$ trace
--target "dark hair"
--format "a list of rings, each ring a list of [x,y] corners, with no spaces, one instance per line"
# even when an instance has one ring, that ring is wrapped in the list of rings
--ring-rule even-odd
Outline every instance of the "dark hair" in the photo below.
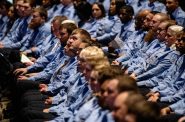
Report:
[[[9,21],[7,23],[7,28],[5,32],[4,33],[4,37],[3,35],[1,39],[3,40],[6,35],[8,34],[14,23],[14,22],[18,17],[17,13],[14,8],[14,6],[11,6],[8,11],[8,13],[11,7],[13,8],[13,17],[10,18],[9,16]]]
[[[149,10],[140,10],[136,16],[135,15],[135,19],[137,19],[137,21],[143,21],[150,12],[151,14],[151,11]]]
[[[81,40],[82,41],[87,40],[91,40],[91,36],[90,35],[86,30],[78,28],[79,29],[75,29],[72,33],[71,35],[78,34],[79,32]]]
[[[154,15],[161,12],[157,11],[152,11],[150,12]]]
[[[57,4],[56,5],[60,4],[60,0],[52,0],[53,4]]]
[[[92,44],[91,37],[89,33],[85,30],[83,29],[78,28],[74,30],[71,35],[78,34],[80,34],[80,38],[81,42],[85,43],[89,46]]]
[[[133,92],[128,92],[128,96],[125,102],[125,103],[127,107],[127,111],[128,109],[127,113],[135,116],[135,121],[138,122],[157,122],[159,115],[160,111],[159,107],[156,103],[145,101],[144,97],[140,94]]]
[[[29,3],[31,7],[36,7],[36,1],[34,0],[23,0],[24,3]]]
[[[9,1],[1,1],[0,4],[0,8],[1,8],[5,7],[7,11],[12,5]]]
[[[127,14],[128,12],[129,14],[129,15],[133,16],[134,15],[134,11],[133,7],[129,5],[126,5],[122,7],[121,7],[120,11],[121,10],[125,9]]]
[[[120,8],[126,5],[124,0],[115,0],[116,8],[116,13],[118,14],[120,9],[122,9]]]
[[[133,105],[132,103],[131,105],[131,100],[129,100],[129,97],[133,97],[131,96],[128,97],[129,102],[128,100],[127,104],[128,108],[128,113],[134,114],[136,118],[136,121],[139,122],[156,122],[158,120],[160,111],[159,106],[158,107],[157,103],[145,101],[144,100],[135,102],[134,104],[132,101]]]
[[[47,10],[46,9],[42,7],[37,7],[39,8],[35,8],[33,12],[39,12],[39,13],[42,18],[43,16],[46,21],[48,16],[47,14]]]
[[[126,91],[127,95],[128,93],[128,96],[125,102],[126,106],[127,104],[128,109],[128,113],[130,113],[134,111],[132,107],[134,106],[132,105],[135,105],[139,102],[145,101],[145,98],[140,94],[136,92],[132,91]],[[125,93],[125,92],[123,92],[119,94]]]
[[[94,41],[90,40],[92,41],[91,46],[95,46],[101,48],[102,46],[102,44],[97,41]]]
[[[102,13],[101,18],[104,17],[105,17],[105,9],[102,3],[96,2],[94,4],[93,2],[92,8],[93,6],[93,5],[97,5],[100,9]]]
[[[67,20],[67,17],[63,15],[61,16],[55,16],[53,20],[51,21],[53,22],[57,20],[61,23],[65,20]]]
[[[182,1],[180,0],[173,0],[176,2]]]
[[[63,23],[65,24],[61,24],[60,28],[65,28],[66,29],[68,34],[71,35],[72,32],[76,29],[77,29],[77,26],[73,23]]]
[[[43,4],[43,0],[41,0],[41,6],[42,6],[46,8],[50,8],[54,5],[52,1],[54,0],[49,0],[49,3],[44,5]]]
[[[183,36],[182,35],[181,40],[185,42],[185,29],[182,31],[184,31]]]
[[[85,1],[81,2],[80,1],[80,5],[79,3],[76,7],[75,5],[76,12],[78,16],[81,20],[89,20],[92,14],[92,7],[90,3]]]
[[[133,91],[138,92],[138,88],[136,82],[136,80],[127,75],[122,75],[124,76],[118,76],[114,79],[117,79],[119,82],[117,87],[119,92],[129,91]]]
[[[120,68],[118,67],[112,66],[111,64],[111,66],[102,72],[99,73],[98,81],[101,85],[102,83],[103,85],[104,81],[113,79],[117,76],[122,74],[122,72]]]
[[[115,7],[116,5],[115,9],[116,7],[115,13],[111,13],[110,11],[110,7],[109,6],[109,11],[108,15],[111,16],[118,15],[121,7],[125,6],[125,1],[123,0],[115,0]],[[110,5],[111,7],[111,2]]]

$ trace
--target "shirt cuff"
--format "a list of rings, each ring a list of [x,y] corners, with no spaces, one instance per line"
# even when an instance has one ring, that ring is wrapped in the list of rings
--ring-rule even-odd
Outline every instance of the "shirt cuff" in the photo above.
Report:
[[[171,102],[171,96],[166,96],[168,97],[161,97],[160,100],[162,102]]]
[[[136,85],[141,86],[146,86],[146,83],[143,81],[141,81],[136,83],[138,84]]]
[[[154,88],[150,90],[153,92],[158,92],[160,90],[156,87],[155,86]]]
[[[27,66],[27,71],[30,72],[34,71],[34,67],[33,66],[29,66],[28,68]]]
[[[32,77],[29,77],[28,80],[35,81],[36,81],[36,79],[33,75]]]

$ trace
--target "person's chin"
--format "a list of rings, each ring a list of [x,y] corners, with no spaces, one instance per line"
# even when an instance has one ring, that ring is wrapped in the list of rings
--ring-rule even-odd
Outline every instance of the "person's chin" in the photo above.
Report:
[[[35,29],[36,27],[32,24],[30,24],[29,27],[31,29]]]

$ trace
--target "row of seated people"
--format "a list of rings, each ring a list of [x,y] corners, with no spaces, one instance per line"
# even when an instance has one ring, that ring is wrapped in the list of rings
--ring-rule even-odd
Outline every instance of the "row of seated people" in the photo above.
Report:
[[[106,110],[113,110],[113,115],[116,121],[129,121],[131,119],[138,118],[134,121],[156,121],[157,114],[159,114],[159,110],[156,110],[156,106],[150,103],[147,103],[140,95],[136,94],[138,90],[135,80],[126,75],[123,75],[123,70],[114,69],[115,67],[110,67],[108,61],[105,57],[103,51],[95,46],[84,48],[93,42],[87,41],[81,41],[88,38],[83,35],[80,39],[79,32],[85,30],[77,29],[72,32],[72,33],[65,47],[65,57],[69,55],[69,59],[63,57],[62,63],[57,68],[52,77],[48,86],[42,82],[36,82],[32,80],[21,80],[21,79],[17,82],[16,97],[16,107],[22,108],[16,121],[44,121],[54,119],[53,121],[83,121],[87,118],[87,121],[112,121],[110,112]],[[126,109],[125,107],[120,114],[116,113],[120,106],[124,105],[124,102],[128,108],[128,114],[124,113]],[[74,62],[75,54],[77,54],[80,53],[78,59],[78,63]],[[103,109],[96,106],[98,102],[97,101],[96,96],[100,101],[100,105],[102,104]],[[145,115],[147,109],[149,114]],[[74,72],[75,67],[74,63],[76,63],[76,69]],[[59,77],[63,77],[58,82]],[[100,81],[102,76],[104,81]],[[110,78],[106,82],[106,77]],[[20,102],[20,100],[20,93],[22,98]],[[134,105],[136,108],[132,110]],[[115,103],[114,99],[117,96]],[[45,108],[50,107],[49,110]],[[114,102],[114,109],[113,106],[113,101]],[[140,115],[142,112],[144,115]],[[181,116],[180,114],[175,116]],[[94,91],[93,95],[91,92]],[[89,34],[86,32],[87,36]],[[94,68],[93,72],[91,70]],[[137,114],[133,112],[138,112]],[[78,70],[79,72],[75,72]],[[96,75],[100,75],[99,77]],[[90,41],[90,35],[89,38]]]
[[[165,5],[159,1],[153,0],[146,0],[140,1],[136,0],[130,1],[125,1],[115,0],[108,2],[104,1],[101,3],[95,3],[99,1],[68,1],[62,0],[59,2],[48,0],[47,1],[43,0],[42,6],[47,9],[47,17],[44,19],[47,24],[49,30],[51,22],[55,16],[63,15],[73,20],[77,23],[79,27],[84,29],[88,31],[91,35],[93,39],[99,42],[104,45],[106,45],[115,38],[118,33],[121,33],[129,28],[131,32],[135,31],[134,26],[134,16],[140,11],[145,9],[153,11],[156,11],[164,13],[168,13],[169,16],[176,21],[178,25],[185,27],[185,12],[180,8],[178,0],[167,0]],[[24,1],[22,0],[16,0],[15,5],[12,6],[5,2],[2,2],[1,8],[0,19],[0,37],[2,41],[1,47],[21,48],[20,44],[16,44],[18,40],[22,40],[24,36],[31,32],[31,30],[27,28],[29,23],[31,19],[31,11],[36,5],[34,1],[35,0],[27,1],[31,5],[23,5]],[[121,9],[125,4],[127,7]],[[12,32],[10,31],[16,30],[16,32]],[[107,4],[105,6],[104,2]],[[122,41],[124,38],[122,36]],[[123,9],[126,9],[125,12]]]
[[[109,20],[102,17],[104,7],[98,3],[92,4],[92,15],[98,20],[100,14],[101,21],[93,21],[93,23],[85,23],[86,27],[81,27],[88,31],[90,35],[85,31],[80,29],[75,31],[72,31],[78,27],[73,23],[65,22],[66,17],[56,16],[50,23],[46,23],[47,19],[47,12],[41,7],[35,8],[33,12],[29,9],[34,6],[27,0],[23,1],[17,1],[17,13],[21,17],[16,20],[11,29],[3,39],[1,43],[1,53],[5,54],[14,67],[13,70],[20,66],[25,68],[25,64],[20,63],[20,54],[24,54],[32,57],[34,64],[26,63],[26,65],[31,65],[26,68],[18,69],[13,72],[18,79],[18,81],[11,79],[8,85],[16,86],[13,100],[14,106],[20,115],[15,119],[29,121],[36,119],[42,121],[46,120],[61,121],[80,121],[74,119],[80,107],[92,97],[91,89],[87,83],[90,79],[85,75],[90,75],[88,71],[91,66],[87,65],[86,69],[77,69],[77,56],[83,48],[89,45],[93,45],[97,41],[104,45],[111,41],[109,47],[120,47],[116,50],[121,57],[112,62],[113,65],[120,65],[125,73],[137,80],[137,84],[142,94],[147,96],[149,101],[158,101],[163,102],[171,106],[161,110],[162,114],[170,113],[170,111],[176,112],[176,116],[181,116],[184,114],[183,81],[183,69],[184,37],[183,27],[175,24],[179,24],[178,20],[174,21],[170,20],[168,15],[163,13],[153,12],[149,10],[141,10],[133,19],[134,13],[133,8],[127,5],[120,8],[117,18],[119,23],[116,27],[114,23],[111,24],[103,20]],[[104,121],[104,119],[113,121],[109,113],[114,109],[112,107],[115,96],[104,102],[109,104],[111,99],[109,111],[99,110],[99,108],[90,116],[91,112],[82,120],[88,121]],[[93,56],[101,56],[101,54],[96,54],[97,50],[91,51]],[[98,38],[98,34],[105,36],[104,41],[100,42],[101,38]],[[92,63],[99,64],[106,64],[106,62],[99,62],[96,60]],[[113,112],[117,122],[120,118],[117,114]],[[94,92],[99,93],[100,91],[96,85]],[[98,116],[99,111],[105,112],[102,116]],[[111,1],[112,6],[116,1]],[[106,33],[107,27],[110,31]],[[83,37],[78,37],[82,33]],[[83,57],[88,59],[88,55]],[[126,120],[128,116],[122,118]],[[110,14],[112,8],[110,5]],[[142,114],[146,113],[144,109]],[[153,121],[154,119],[144,121]],[[178,4],[179,3],[175,1],[173,2]],[[27,20],[28,17],[32,20]],[[79,40],[83,42],[82,45]],[[27,18],[22,20],[23,17]],[[115,100],[115,106],[117,104]],[[82,66],[87,64],[82,64]],[[111,95],[106,96],[111,97]],[[51,106],[47,104],[52,104]],[[137,109],[138,111],[142,109]]]
[[[86,2],[74,1],[74,5],[76,9],[74,13],[73,10],[69,10],[66,15],[65,13],[55,14],[55,11],[51,12],[47,10],[48,15],[44,17],[43,21],[47,23],[41,28],[40,26],[40,31],[42,34],[37,34],[38,32],[32,33],[34,27],[30,26],[28,29],[28,24],[31,20],[31,13],[33,8],[35,7],[34,0],[31,0],[24,3],[20,0],[17,0],[13,10],[13,6],[11,6],[9,11],[3,10],[1,14],[1,35],[1,40],[0,47],[5,48],[3,47],[18,49],[27,53],[33,53],[36,58],[44,54],[43,49],[45,47],[41,47],[43,41],[36,41],[38,42],[33,41],[32,44],[29,44],[29,40],[44,40],[45,38],[44,37],[50,35],[50,27],[53,17],[48,17],[52,15],[54,16],[57,15],[65,15],[68,19],[72,19],[77,22],[79,27],[85,29],[91,34],[92,40],[97,41],[106,46],[113,40],[117,40],[119,44],[117,45],[120,49],[123,45],[121,40],[125,40],[131,33],[135,31],[134,15],[140,10],[144,9],[147,7],[141,6],[142,9],[138,9],[134,11],[135,7],[134,5],[130,6],[127,2],[121,1],[111,1],[110,6],[109,12],[107,13],[103,5],[95,2],[92,6]],[[178,25],[184,26],[184,20],[185,14],[180,7],[178,1],[166,1],[166,6],[168,14],[171,18],[175,19]],[[50,6],[49,8],[55,7],[55,4],[48,1],[43,1],[43,7],[49,9],[45,6]],[[34,49],[33,47],[30,51],[30,45],[35,45],[41,49]],[[59,5],[65,4],[65,8],[68,8],[64,0]],[[2,8],[8,8],[6,2],[2,6]],[[159,12],[161,10],[157,7],[151,7],[156,8]],[[41,30],[45,30],[43,34],[41,31]],[[150,8],[147,8],[149,10],[154,10]],[[153,4],[158,1],[153,1]],[[24,4],[28,2],[30,4]],[[42,37],[43,39],[37,39]],[[71,17],[73,15],[76,17]],[[36,37],[35,33],[38,35]],[[123,5],[128,4],[125,6]]]
[[[19,81],[17,81],[17,88],[15,92],[15,98],[13,99],[14,103],[19,111],[14,121],[45,121],[49,120],[58,121],[81,121],[74,118],[78,117],[72,113],[78,113],[77,111],[80,107],[83,112],[84,105],[86,107],[85,102],[88,106],[87,101],[91,103],[92,101],[97,103],[94,105],[98,105],[97,99],[95,94],[92,94],[92,90],[98,95],[100,86],[98,86],[97,82],[92,80],[88,85],[88,80],[93,79],[93,75],[91,78],[90,68],[94,67],[97,71],[102,70],[102,79],[105,80],[104,77],[113,78],[117,75],[122,75],[122,71],[117,69],[115,73],[111,74],[110,65],[102,50],[96,47],[92,47],[86,48],[85,47],[92,43],[90,40],[90,35],[85,30],[79,29],[74,30],[70,36],[65,47],[65,51],[61,51],[59,55],[63,55],[63,57],[58,64],[52,76],[48,87],[40,81],[36,82],[32,80],[23,80],[21,75],[19,78]],[[130,94],[136,95],[137,99],[141,100],[141,105],[138,105],[138,107],[146,104],[152,111],[152,105],[143,101],[145,100],[136,94],[137,88],[135,80],[127,76],[119,76],[120,81],[126,80],[120,89],[120,92],[126,89],[133,91],[133,93],[128,93]],[[100,107],[95,109],[93,115],[86,121],[94,121],[94,119],[101,119],[101,117],[110,121],[114,121],[111,118],[110,111],[102,109],[102,114],[100,118],[94,118],[94,114],[100,113],[99,112]],[[154,120],[156,116],[146,116],[142,117],[142,121],[144,118],[148,121],[149,119]],[[115,83],[115,92],[118,92],[117,88],[118,80],[112,82]],[[80,57],[78,57],[79,65],[77,65],[77,61],[76,56],[79,52],[80,54]],[[111,97],[110,97],[108,101],[113,99],[117,93]],[[70,30],[70,26],[66,26],[66,30]],[[65,29],[63,28],[66,23],[61,26],[61,30]],[[89,84],[93,83],[92,84],[92,88],[89,88]],[[84,120],[85,119],[91,112],[84,118],[78,118]],[[108,81],[104,85],[108,85],[109,81]],[[105,99],[106,94],[101,100]],[[107,88],[101,89],[103,90],[108,90]],[[112,107],[112,101],[109,106]],[[98,78],[94,76],[94,80]],[[58,107],[62,107],[62,109],[58,109]],[[92,109],[96,108],[93,105]],[[128,92],[124,94],[127,96]],[[45,108],[50,107],[49,110]],[[80,53],[83,48],[85,49]],[[76,72],[80,70],[82,72]],[[128,81],[130,85],[127,85]],[[50,87],[52,91],[50,93]],[[103,119],[98,121],[104,121]],[[18,70],[14,72],[16,73]],[[105,93],[109,93],[107,91]],[[104,94],[104,92],[100,93]],[[22,98],[20,101],[20,97]],[[101,104],[105,104],[104,102]],[[87,60],[87,62],[84,61]]]
[[[24,80],[20,80],[17,82],[16,97],[15,96],[16,107],[22,108],[20,112],[15,121],[44,121],[54,119],[53,121],[82,121],[78,119],[90,121],[97,121],[95,120],[104,121],[106,120],[113,121],[110,114],[106,107],[110,107],[110,110],[113,110],[113,114],[117,122],[118,121],[129,121],[134,116],[138,116],[138,120],[136,119],[135,121],[157,121],[156,115],[160,112],[151,103],[147,103],[138,93],[137,86],[135,80],[126,75],[123,75],[122,70],[114,69],[114,67],[110,67],[110,65],[103,52],[100,48],[94,47],[87,47],[91,42],[85,39],[90,39],[90,36],[85,30],[77,29],[72,32],[72,33],[65,47],[64,55],[63,59],[57,68],[52,77],[48,87],[44,84],[40,82]],[[124,100],[129,100],[125,102],[127,106],[131,107],[129,111],[128,115],[122,116],[125,114],[116,114],[117,110],[116,107],[119,107],[119,105],[123,105]],[[103,86],[98,85],[96,79],[98,79],[97,72],[101,73],[99,74],[105,82],[99,81]],[[115,102],[114,109],[112,107],[114,97],[119,93],[125,91],[117,97]],[[104,108],[96,107],[97,103],[98,103],[96,97],[98,97],[101,103]],[[78,66],[76,61],[74,59],[74,55],[80,53],[78,60]],[[150,112],[154,112],[154,115],[145,115],[146,110],[151,114]],[[135,105],[137,109],[132,110],[133,105]],[[138,112],[136,115],[131,111]],[[59,82],[57,79],[62,76]],[[80,72],[76,72],[78,67]],[[48,90],[53,86],[54,88],[50,89],[54,91]],[[97,114],[102,116],[95,117]],[[91,68],[94,68],[94,71],[91,71]],[[20,102],[20,100],[20,93],[22,98]],[[145,106],[144,110],[140,108]],[[134,101],[131,105],[130,101]],[[144,113],[140,116],[140,112]],[[106,80],[106,77],[111,78]],[[68,59],[64,57],[69,56]],[[94,94],[91,93],[93,89]],[[76,63],[76,69],[74,68]],[[43,109],[49,107],[49,109]],[[85,118],[89,116],[89,119]],[[84,47],[85,49],[81,51]],[[100,89],[101,93],[99,95]],[[91,108],[86,108],[86,106]],[[89,112],[92,108],[93,110]],[[89,87],[90,84],[91,90]],[[89,114],[92,112],[92,115]],[[113,74],[111,73],[113,70]],[[53,95],[57,93],[57,95]],[[104,102],[101,100],[105,100]],[[124,99],[122,98],[127,97]]]

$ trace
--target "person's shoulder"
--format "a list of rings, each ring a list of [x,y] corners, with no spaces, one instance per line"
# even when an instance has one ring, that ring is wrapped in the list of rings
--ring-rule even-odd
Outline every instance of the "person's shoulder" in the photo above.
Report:
[[[185,18],[185,11],[181,10],[183,9],[179,7],[177,10],[177,12],[176,16]]]
[[[49,23],[44,23],[42,27],[41,26],[41,30],[49,33],[51,32],[51,24]]]
[[[161,6],[164,7],[166,6],[162,3],[158,1],[157,0],[154,4],[157,6]]]

